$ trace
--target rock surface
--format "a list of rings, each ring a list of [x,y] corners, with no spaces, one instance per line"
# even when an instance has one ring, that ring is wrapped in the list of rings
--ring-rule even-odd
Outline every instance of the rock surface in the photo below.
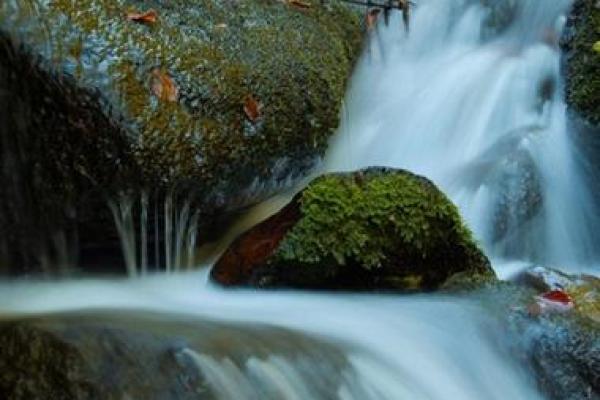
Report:
[[[311,383],[311,387],[303,388],[310,398],[332,398],[345,379],[356,379],[352,371],[348,370],[345,356],[327,343],[278,328],[245,325],[241,326],[194,320],[183,316],[120,312],[112,310],[90,313],[60,314],[31,318],[0,321],[0,398],[9,400],[115,400],[136,399],[161,400],[224,399],[239,398],[240,394],[257,399],[279,399],[285,397],[286,374],[279,375],[282,388],[273,384],[269,374],[260,372],[283,369],[292,377]],[[226,378],[235,379],[235,386]]]
[[[513,305],[521,303],[522,307],[514,307],[509,319],[509,325],[517,334],[521,355],[531,366],[538,379],[539,386],[543,393],[551,399],[595,400],[600,399],[600,279],[587,275],[569,275],[554,269],[537,266],[525,271],[517,277],[516,282],[526,291],[512,296]],[[570,309],[534,307],[544,294],[562,292],[572,300],[574,307]]]
[[[600,40],[598,33],[600,26],[600,4],[595,0],[576,0],[568,19],[561,43],[563,49],[566,80],[566,92],[567,102],[570,108],[577,116],[581,117],[589,124],[600,126],[600,112],[598,106],[600,102],[600,54],[597,44]]]
[[[494,274],[487,259],[474,242],[469,231],[464,225],[457,209],[430,181],[405,171],[379,168],[371,168],[359,172],[327,175],[317,178],[278,213],[242,235],[231,245],[212,270],[212,278],[218,283],[229,286],[284,287],[351,290],[433,290],[441,287],[449,278],[459,276],[454,282],[494,280]]]
[[[324,151],[329,136],[338,125],[338,114],[345,86],[362,43],[359,13],[342,5],[308,0],[309,8],[275,0],[211,1],[58,0],[46,1],[1,1],[0,7],[0,184],[5,189],[0,194],[0,269],[32,269],[64,257],[64,247],[73,248],[97,238],[116,236],[106,199],[116,198],[118,192],[151,192],[175,190],[210,212],[241,208],[269,192],[268,186],[305,172]],[[135,18],[135,14],[146,12],[153,18]],[[56,242],[69,242],[69,246],[56,246]]]

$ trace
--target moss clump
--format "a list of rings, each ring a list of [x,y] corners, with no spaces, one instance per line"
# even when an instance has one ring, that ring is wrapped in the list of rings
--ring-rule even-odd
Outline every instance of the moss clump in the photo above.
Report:
[[[477,276],[477,281],[481,282],[495,279],[488,260],[479,249],[462,221],[457,208],[429,181],[405,171],[380,168],[372,168],[354,173],[326,175],[316,179],[285,208],[278,214],[240,237],[229,249],[213,270],[213,278],[224,284],[248,284],[252,285],[336,289],[355,289],[430,290],[440,288],[447,279],[459,273],[467,278]]]
[[[567,101],[570,107],[591,123],[596,125],[600,124],[600,110],[598,106],[600,102],[600,53],[596,50],[597,44],[600,39],[600,9],[595,0],[577,0],[572,11],[569,21],[568,34],[563,41],[563,48],[566,54]]]
[[[317,179],[302,193],[301,210],[303,217],[283,241],[277,254],[281,260],[292,260],[309,263],[319,263],[332,258],[342,266],[351,259],[367,269],[378,268],[388,261],[389,255],[395,253],[399,247],[410,249],[411,257],[427,259],[441,247],[457,239],[466,244],[475,246],[470,232],[463,224],[457,208],[435,186],[424,180],[407,173],[378,174],[369,171],[353,175],[330,175]]]

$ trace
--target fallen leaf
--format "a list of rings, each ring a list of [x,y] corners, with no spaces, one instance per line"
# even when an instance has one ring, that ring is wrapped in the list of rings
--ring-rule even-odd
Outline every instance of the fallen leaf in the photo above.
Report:
[[[144,24],[152,24],[156,23],[158,18],[158,14],[156,10],[152,9],[142,13],[131,12],[126,15],[127,20]]]
[[[214,26],[216,27],[214,28],[219,29],[225,29],[229,26],[228,25],[224,23],[220,23]]]
[[[254,124],[261,116],[261,110],[262,106],[252,95],[248,95],[245,99],[243,108],[246,115],[249,120]]]
[[[287,0],[287,4],[294,7],[301,9],[309,9],[313,6],[309,3],[301,0]]]
[[[366,22],[367,30],[370,30],[374,28],[378,19],[381,9],[377,8],[376,8],[369,10],[366,15]]]
[[[546,299],[547,300],[564,304],[568,304],[573,302],[573,301],[569,294],[561,290],[553,290],[542,294],[542,298]]]
[[[156,97],[162,101],[173,102],[178,101],[179,91],[175,83],[171,77],[167,74],[162,72],[160,69],[157,68],[152,71],[152,83],[151,88],[153,93]]]

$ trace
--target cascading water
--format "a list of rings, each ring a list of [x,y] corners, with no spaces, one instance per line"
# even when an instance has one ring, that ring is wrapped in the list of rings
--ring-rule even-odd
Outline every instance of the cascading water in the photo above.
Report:
[[[535,0],[492,2],[493,7],[483,7],[479,1],[457,0],[424,0],[417,3],[412,17],[410,37],[405,37],[398,17],[390,22],[391,28],[375,30],[369,52],[357,70],[346,104],[340,133],[333,143],[324,168],[331,170],[346,170],[375,165],[405,168],[428,177],[437,183],[459,206],[467,221],[490,255],[497,259],[517,259],[533,262],[561,264],[564,269],[588,266],[594,260],[596,243],[592,200],[582,179],[567,132],[566,114],[559,68],[560,58],[558,42],[570,0],[545,1]]]
[[[389,28],[379,26],[356,73],[346,104],[342,127],[325,162],[328,170],[352,169],[372,165],[403,167],[432,178],[455,200],[489,252],[498,257],[560,262],[568,266],[591,259],[593,239],[586,213],[592,204],[578,176],[567,133],[559,76],[559,55],[556,42],[569,0],[526,0],[505,2],[517,8],[504,19],[491,17],[488,9],[475,0],[420,0],[412,13],[410,36],[406,35],[399,16],[393,15]],[[516,363],[502,335],[503,328],[476,299],[436,296],[403,296],[226,291],[204,283],[206,275],[194,274],[149,277],[121,282],[85,280],[70,282],[0,283],[0,316],[11,318],[26,315],[80,310],[117,309],[153,311],[167,322],[177,314],[200,324],[231,323],[230,331],[237,331],[240,325],[292,330],[324,342],[303,358],[267,354],[276,350],[268,338],[259,346],[243,340],[220,346],[225,355],[203,352],[202,348],[189,347],[177,354],[192,362],[216,399],[286,399],[427,400],[541,399],[529,372]],[[144,229],[150,213],[158,221],[158,210],[148,210],[148,198],[142,194],[139,239],[133,231],[138,215],[131,212],[135,200],[125,197],[112,204],[132,275],[147,270],[149,232]],[[195,242],[188,229],[197,223],[186,205],[176,211],[169,198],[161,205],[165,220],[158,229],[164,229],[166,270],[185,259],[182,247],[173,243]]]

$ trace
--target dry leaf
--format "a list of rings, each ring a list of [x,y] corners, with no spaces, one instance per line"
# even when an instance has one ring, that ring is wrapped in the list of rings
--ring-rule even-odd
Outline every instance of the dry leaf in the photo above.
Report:
[[[171,77],[167,74],[162,72],[157,68],[152,71],[152,84],[151,88],[153,93],[156,97],[162,101],[172,102],[176,102],[178,99],[179,91],[175,83]]]
[[[130,21],[146,24],[155,24],[158,18],[158,13],[153,8],[143,13],[138,13],[132,12],[127,14],[126,18]]]
[[[261,116],[261,110],[262,106],[252,95],[248,95],[245,99],[243,108],[246,115],[249,120],[254,124]]]
[[[378,19],[381,9],[377,8],[376,8],[369,10],[366,15],[366,25],[368,30],[370,30],[374,28]]]
[[[312,7],[313,6],[309,3],[301,0],[287,0],[287,4],[300,9],[308,9]]]
[[[228,28],[228,25],[224,23],[220,23],[214,26],[216,27],[214,28],[219,29],[224,29]]]

